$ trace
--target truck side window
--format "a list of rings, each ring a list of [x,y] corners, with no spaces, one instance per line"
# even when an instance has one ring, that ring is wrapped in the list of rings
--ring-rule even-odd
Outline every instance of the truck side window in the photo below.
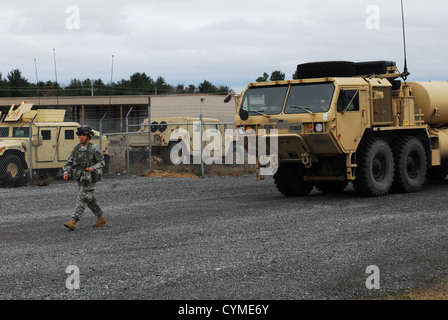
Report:
[[[66,130],[65,133],[65,140],[74,140],[74,130]]]
[[[51,140],[51,131],[49,130],[41,130],[41,133],[43,140]]]
[[[29,127],[13,127],[13,137],[29,137]]]
[[[0,129],[0,137],[5,138],[9,137],[9,128],[3,127],[1,128]]]
[[[337,103],[337,111],[339,112],[352,111],[359,111],[359,90],[341,90],[339,94],[339,97]]]

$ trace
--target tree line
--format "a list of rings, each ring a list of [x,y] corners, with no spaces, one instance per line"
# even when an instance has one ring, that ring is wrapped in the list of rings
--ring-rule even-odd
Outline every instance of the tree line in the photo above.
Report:
[[[187,85],[179,84],[174,86],[166,82],[164,78],[160,76],[154,79],[144,73],[137,72],[131,75],[129,79],[122,79],[116,82],[105,84],[102,79],[72,79],[68,85],[63,87],[55,81],[51,81],[32,83],[27,80],[17,68],[8,73],[4,78],[0,72],[0,97],[67,96],[93,96],[116,95],[153,95],[176,94],[192,94],[196,93],[211,94],[227,94],[234,91],[227,86],[221,85],[215,85],[210,82],[205,80],[197,86],[193,84]]]
[[[100,79],[86,79],[82,80],[74,78],[70,81],[69,85],[63,87],[55,81],[39,81],[36,83],[31,83],[24,77],[19,69],[14,69],[8,73],[5,78],[0,71],[0,97],[34,97],[57,96],[97,96],[120,95],[155,95],[178,94],[220,94],[225,95],[229,93],[234,93],[234,90],[225,85],[215,85],[210,82],[205,80],[197,86],[193,84],[186,85],[182,84],[174,85],[168,84],[163,77],[160,76],[154,79],[144,73],[137,72],[131,75],[129,79],[122,79],[116,82],[106,84]],[[285,74],[280,71],[273,71],[270,76],[265,72],[255,80],[258,82],[285,80]]]

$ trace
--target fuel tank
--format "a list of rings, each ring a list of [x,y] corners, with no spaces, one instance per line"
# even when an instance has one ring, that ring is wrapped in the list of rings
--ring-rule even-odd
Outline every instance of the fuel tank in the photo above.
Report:
[[[426,124],[436,128],[448,125],[448,81],[430,81],[428,82],[410,82],[412,90],[412,94],[415,98],[415,108],[420,109],[424,115],[424,120]]]

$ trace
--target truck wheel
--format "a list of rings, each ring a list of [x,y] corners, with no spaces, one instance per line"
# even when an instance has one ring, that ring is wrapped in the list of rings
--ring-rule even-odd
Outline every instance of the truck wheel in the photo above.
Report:
[[[274,175],[274,180],[277,188],[283,195],[288,196],[305,196],[309,194],[312,190],[314,186],[313,183],[304,181],[303,178],[303,172],[302,168],[297,164],[288,164],[282,163],[279,167],[277,171]]]
[[[346,181],[318,181],[320,182],[316,182],[316,187],[320,192],[325,193],[338,193],[344,191],[348,184],[348,182]]]
[[[407,193],[419,191],[426,181],[427,161],[425,149],[421,141],[415,137],[408,136],[399,138],[394,142],[393,147],[394,147],[395,171],[394,181],[392,186],[392,190],[398,192],[405,192]]]
[[[392,185],[394,174],[394,164],[393,155],[390,147],[387,142],[379,138],[368,138],[360,147],[357,153],[357,165],[356,178],[354,182],[354,186],[359,195],[364,196],[370,196],[377,197],[386,195],[390,190]]]
[[[0,161],[0,176],[4,178],[6,182],[6,186],[15,187],[19,187],[27,184],[27,180],[24,175],[24,171],[23,164],[19,157],[13,154],[7,154],[2,157]]]

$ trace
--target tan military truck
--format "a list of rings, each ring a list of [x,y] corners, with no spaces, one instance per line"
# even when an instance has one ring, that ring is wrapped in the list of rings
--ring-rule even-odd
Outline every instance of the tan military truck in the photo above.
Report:
[[[58,175],[60,169],[65,163],[69,154],[75,145],[79,142],[76,135],[76,129],[81,125],[75,122],[64,122],[65,110],[45,109],[32,110],[33,104],[22,103],[18,105],[12,105],[8,113],[0,123],[0,185],[13,187],[25,185],[29,179],[29,170],[33,169],[33,176],[41,177]],[[107,163],[109,162],[108,149],[109,141],[103,136],[102,147]],[[95,132],[92,142],[99,145],[99,133]],[[32,150],[30,155],[30,145]]]
[[[393,61],[377,61],[357,63],[344,61],[330,61],[299,64],[293,80],[250,84],[243,92],[238,102],[235,125],[243,133],[253,130],[257,136],[260,132],[266,138],[268,153],[275,148],[269,144],[271,132],[276,134],[278,145],[274,155],[278,156],[278,167],[273,177],[278,190],[286,196],[303,196],[309,194],[314,187],[323,192],[341,192],[350,181],[361,196],[382,196],[392,192],[414,192],[420,190],[427,179],[444,179],[448,173],[448,82],[437,81],[423,82],[405,82],[409,73],[399,73]],[[258,160],[257,169],[259,179],[265,178],[260,175],[261,166]],[[266,134],[258,129],[265,129]]]
[[[195,137],[200,137],[200,117],[183,117],[152,117],[150,126],[148,117],[143,121],[140,128],[137,133],[129,135],[129,157],[132,164],[144,162],[147,159],[149,151],[149,138],[147,134],[151,128],[151,137],[152,155],[156,155],[161,157],[165,164],[176,165],[183,162],[183,158],[181,146],[185,145],[187,140],[189,144],[189,148],[188,152],[191,157],[198,157],[201,146],[199,141],[195,141]],[[209,142],[214,140],[213,135],[221,134],[221,149],[217,147],[209,152],[214,157],[214,151],[221,150],[221,155],[225,156],[226,145],[224,133],[219,127],[219,120],[214,118],[202,118],[202,128],[203,134],[202,141],[204,142],[203,153]],[[244,154],[244,150],[240,149],[234,144],[232,139],[231,148],[227,148],[239,156],[233,160],[238,161]],[[176,130],[183,130],[186,135],[181,135],[175,134]],[[242,154],[240,156],[237,150]]]

